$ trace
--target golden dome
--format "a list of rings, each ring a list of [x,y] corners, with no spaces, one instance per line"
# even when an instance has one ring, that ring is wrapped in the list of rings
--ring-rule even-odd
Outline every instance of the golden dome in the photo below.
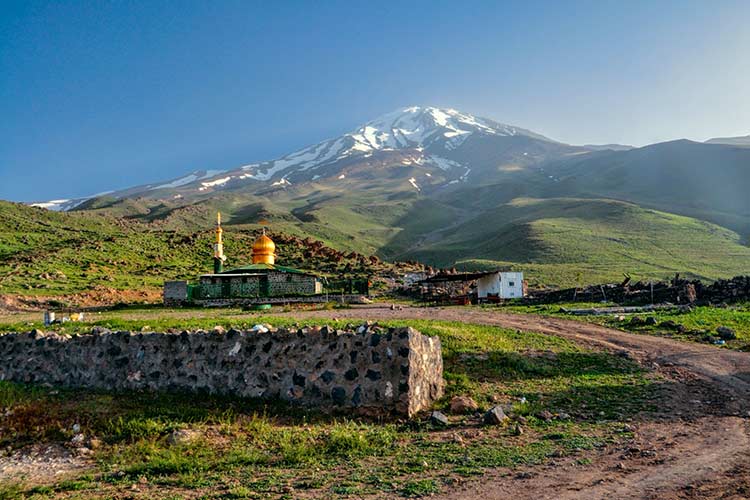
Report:
[[[252,260],[253,264],[263,263],[266,264],[274,264],[275,260],[275,244],[264,232],[256,240],[253,244],[252,249]]]

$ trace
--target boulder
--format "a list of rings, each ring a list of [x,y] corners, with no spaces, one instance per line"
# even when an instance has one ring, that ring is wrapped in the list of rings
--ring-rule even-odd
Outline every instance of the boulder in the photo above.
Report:
[[[667,320],[660,323],[659,322],[659,327],[669,329],[677,329],[677,323],[671,320]]]
[[[471,398],[467,396],[456,396],[451,399],[450,404],[450,409],[452,413],[463,414],[475,412],[478,408],[478,404]]]
[[[552,413],[547,410],[544,410],[536,414],[536,417],[546,422],[551,421],[554,417]]]
[[[493,407],[484,414],[483,421],[486,425],[498,425],[508,418],[505,414],[501,406],[498,405]]]
[[[649,326],[654,326],[658,323],[655,317],[650,316],[645,319],[644,323]]]
[[[719,326],[716,330],[719,337],[723,340],[733,340],[737,338],[734,330],[728,327],[724,326]]]
[[[447,416],[442,413],[438,411],[433,411],[430,415],[430,423],[435,426],[444,427],[450,425]]]
[[[196,441],[201,437],[201,433],[199,431],[188,429],[176,429],[169,435],[168,440],[169,444],[180,446],[189,444]]]
[[[632,326],[640,326],[644,324],[645,324],[645,322],[642,317],[637,316],[633,316],[630,321],[629,324]]]

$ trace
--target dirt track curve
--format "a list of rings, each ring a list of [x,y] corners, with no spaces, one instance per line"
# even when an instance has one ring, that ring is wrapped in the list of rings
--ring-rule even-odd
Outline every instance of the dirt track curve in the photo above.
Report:
[[[296,318],[410,319],[435,319],[493,325],[560,336],[588,346],[618,351],[627,351],[632,358],[663,375],[667,381],[657,413],[635,419],[635,439],[625,445],[614,446],[598,451],[591,463],[582,467],[571,458],[558,460],[548,465],[513,472],[499,471],[486,475],[479,481],[466,483],[436,498],[455,499],[600,499],[654,499],[703,498],[750,499],[750,354],[651,336],[634,334],[566,319],[502,313],[489,310],[454,308],[405,308],[395,310],[381,306],[364,306],[346,310],[294,312]]]

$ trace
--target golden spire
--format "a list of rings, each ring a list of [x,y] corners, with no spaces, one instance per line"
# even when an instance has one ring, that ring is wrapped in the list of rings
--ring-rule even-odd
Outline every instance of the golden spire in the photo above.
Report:
[[[252,247],[252,264],[269,264],[273,265],[275,262],[275,243],[265,234],[265,228],[263,228],[262,233],[255,241]]]
[[[223,231],[221,225],[221,215],[219,211],[217,213],[216,241],[214,247],[214,272],[217,273],[221,272],[223,267],[223,262],[227,259],[223,252]]]

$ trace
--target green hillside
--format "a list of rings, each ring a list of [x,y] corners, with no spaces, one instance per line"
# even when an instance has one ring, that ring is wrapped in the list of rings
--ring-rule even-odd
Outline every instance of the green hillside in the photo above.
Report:
[[[295,189],[281,190],[252,198],[235,192],[211,197],[184,206],[146,199],[103,202],[86,210],[61,213],[0,201],[0,294],[55,296],[98,290],[150,290],[153,298],[165,279],[191,279],[211,268],[212,225],[217,209],[225,215],[226,247],[230,265],[249,262],[251,243],[261,223],[269,225],[279,244],[280,263],[332,274],[386,271],[392,268],[385,264],[371,265],[366,256],[376,254],[387,260],[417,260],[433,266],[478,269],[502,266],[526,271],[531,283],[558,286],[618,280],[627,272],[637,279],[668,277],[676,273],[710,280],[750,272],[750,250],[737,233],[711,223],[608,199],[554,198],[546,199],[516,198],[484,211],[474,204],[488,202],[475,196],[462,207],[455,195],[429,198],[397,184],[390,190],[352,191],[346,185],[334,187],[313,184]],[[311,253],[309,238],[323,242],[325,250]]]
[[[561,181],[550,184],[541,197],[567,196],[610,198],[630,201],[640,205],[707,220],[739,232],[745,238],[750,237],[750,198],[746,195],[750,182],[750,148],[679,140],[657,144],[627,151],[604,151],[561,160],[547,166],[546,170],[553,172]]]
[[[212,269],[212,248],[214,233],[212,228],[197,230],[164,228],[163,224],[139,222],[87,211],[60,213],[13,203],[0,201],[0,294],[47,295],[70,294],[93,290],[158,290],[165,279],[191,279]],[[311,241],[276,231],[273,236],[277,244],[278,263],[338,275],[376,272],[390,269],[390,265],[383,263],[372,264],[364,255],[341,252],[326,246],[312,248]],[[243,265],[250,261],[251,247],[260,226],[255,225],[229,226],[225,231],[225,249],[229,258],[227,266]]]
[[[633,204],[609,200],[565,199],[525,199],[521,198],[488,211],[442,233],[434,242],[415,249],[411,254],[415,258],[440,265],[456,264],[466,268],[508,266],[529,271],[532,281],[552,285],[567,285],[581,279],[586,283],[620,279],[623,273],[629,273],[638,278],[665,278],[677,272],[705,279],[726,277],[750,271],[750,248],[741,244],[739,235],[720,226],[690,218],[643,208]]]

